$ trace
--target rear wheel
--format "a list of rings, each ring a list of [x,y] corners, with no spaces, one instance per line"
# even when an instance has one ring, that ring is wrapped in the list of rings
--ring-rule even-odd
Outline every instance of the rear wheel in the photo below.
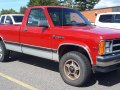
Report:
[[[4,43],[1,41],[0,42],[0,62],[4,62],[8,60],[9,56],[9,52],[5,47]]]
[[[89,60],[82,54],[78,52],[74,51],[70,52],[66,54],[61,58],[59,66],[59,69],[61,76],[66,83],[74,86],[82,86],[89,81],[89,79],[91,75],[91,66]]]

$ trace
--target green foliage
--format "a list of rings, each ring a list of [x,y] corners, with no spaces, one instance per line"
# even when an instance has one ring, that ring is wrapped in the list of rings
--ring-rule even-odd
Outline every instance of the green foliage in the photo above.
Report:
[[[24,14],[27,8],[25,7],[21,7],[20,10],[20,14]]]
[[[76,0],[74,1],[78,3],[78,8],[77,6],[78,10],[82,11],[86,10],[90,10],[94,8],[92,7],[96,6],[94,5],[100,1],[98,0]]]
[[[7,10],[3,9],[2,10],[0,14],[2,15],[5,14],[17,14],[19,13],[12,9]]]
[[[65,1],[61,0],[30,0],[27,5],[28,7],[31,6],[44,6],[48,5],[51,6],[55,6],[60,5],[60,1],[61,2],[65,4],[64,6],[71,7],[73,8],[81,11],[93,9],[94,5],[98,2],[100,1],[98,0],[63,0]],[[18,12],[14,11],[16,10],[10,9],[8,10],[2,9],[1,14],[18,14]],[[19,13],[24,14],[26,10],[26,7],[21,7]],[[73,2],[74,1],[76,2]]]
[[[27,6],[29,7],[30,6],[42,6],[51,5],[51,6],[55,5],[59,5],[59,2],[56,0],[30,0],[30,1]]]

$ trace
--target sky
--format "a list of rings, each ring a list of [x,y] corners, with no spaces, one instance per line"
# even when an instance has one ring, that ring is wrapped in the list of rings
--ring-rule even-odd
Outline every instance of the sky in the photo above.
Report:
[[[120,0],[100,0],[98,4],[95,5],[94,9],[103,8],[116,6],[120,6]]]
[[[11,8],[17,11],[19,11],[21,6],[26,6],[29,1],[30,0],[0,0],[0,11],[3,9],[11,9]]]

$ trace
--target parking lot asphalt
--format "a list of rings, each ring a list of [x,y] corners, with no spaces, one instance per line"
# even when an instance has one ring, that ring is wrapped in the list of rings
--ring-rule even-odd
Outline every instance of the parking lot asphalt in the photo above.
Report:
[[[35,57],[28,55],[17,53],[15,53],[15,52],[11,54],[11,57],[9,61],[8,62],[0,63],[0,90],[120,90],[120,70],[117,70],[119,71],[104,74],[100,73],[94,74],[90,81],[86,86],[82,87],[76,87],[68,85],[63,81],[59,73],[58,64],[59,66],[58,62],[53,61]]]

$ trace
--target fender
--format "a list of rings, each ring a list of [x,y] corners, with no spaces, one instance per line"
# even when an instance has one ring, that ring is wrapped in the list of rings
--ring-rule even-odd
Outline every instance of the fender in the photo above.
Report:
[[[80,44],[70,43],[64,43],[60,44],[57,50],[57,54],[59,55],[59,53],[58,53],[61,46],[66,45],[70,45],[77,46],[84,49],[88,54],[90,58],[91,64],[93,64],[93,62],[92,58],[90,54],[90,51],[88,50],[88,46]]]

